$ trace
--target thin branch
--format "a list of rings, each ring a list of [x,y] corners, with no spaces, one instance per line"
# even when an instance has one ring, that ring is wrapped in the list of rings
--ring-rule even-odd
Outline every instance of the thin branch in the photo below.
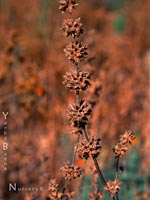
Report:
[[[101,171],[96,158],[93,158],[94,163],[98,174],[100,178],[100,179],[104,186],[107,184],[103,175]]]
[[[89,142],[89,138],[85,127],[83,129],[86,140]]]
[[[80,138],[79,134],[78,136],[77,143],[74,148],[73,157],[72,165],[74,165],[76,157],[77,149],[78,149],[78,145]]]
[[[119,166],[120,156],[117,156],[116,167],[116,179],[118,179],[119,173]]]
[[[80,96],[78,90],[76,93],[76,104],[79,105],[80,103]]]
[[[116,199],[119,200],[119,197],[117,192],[116,197]]]
[[[118,179],[119,175],[119,166],[120,156],[117,156],[116,167],[116,179]],[[117,192],[116,195],[116,199],[119,200],[119,197]]]

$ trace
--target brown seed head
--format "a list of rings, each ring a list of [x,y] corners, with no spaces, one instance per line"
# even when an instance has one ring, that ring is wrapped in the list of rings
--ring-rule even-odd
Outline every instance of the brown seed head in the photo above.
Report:
[[[119,157],[117,156],[122,157],[124,154],[125,156],[126,151],[128,150],[128,146],[127,145],[123,145],[119,143],[117,144],[116,144],[114,149],[113,150],[115,154],[115,157]]]
[[[92,136],[89,141],[85,140],[86,139],[82,140],[81,141],[78,146],[78,149],[77,150],[80,157],[86,159],[86,160],[90,157],[97,158],[100,153],[101,149],[101,139],[99,138],[95,138],[97,137]]]
[[[51,198],[49,199],[56,200],[58,196],[59,188],[58,184],[57,184],[55,179],[51,179],[48,186],[48,190],[50,194],[49,196]]]
[[[121,135],[118,143],[116,144],[114,149],[113,150],[117,158],[118,156],[121,157],[126,153],[126,152],[133,143],[134,145],[135,140],[136,142],[136,138],[133,133],[133,132],[129,130],[130,131],[126,131],[123,135]]]
[[[79,37],[83,32],[83,25],[80,21],[80,18],[74,20],[72,19],[68,19],[64,20],[62,27],[63,34],[67,37],[70,36],[73,38]]]
[[[65,179],[69,181],[78,177],[80,177],[83,171],[79,166],[70,164],[68,161],[67,163],[63,164],[65,165],[61,167],[62,172],[63,170],[63,174],[65,178]]]
[[[85,100],[81,100],[79,105],[75,104],[74,105],[70,105],[67,111],[67,116],[70,122],[72,127],[82,128],[88,123],[88,119],[91,115],[92,111],[91,109],[91,105],[87,102]]]
[[[80,93],[82,91],[86,90],[87,87],[91,84],[90,81],[90,76],[88,72],[79,71],[79,72],[68,73],[68,71],[64,76],[64,80],[63,85],[64,83],[65,87],[71,91],[76,91],[74,92]]]
[[[55,179],[51,179],[49,183],[48,189],[49,193],[48,197],[52,200],[61,200],[59,199],[64,200],[71,200],[74,195],[74,192],[70,191],[71,192],[67,192],[65,188],[64,188],[62,192],[59,191],[59,187],[58,184],[57,184]]]
[[[111,181],[110,180],[106,183],[108,184],[104,187],[104,190],[108,191],[109,193],[110,191],[111,197],[115,196],[115,194],[119,191],[121,183],[120,181],[116,179],[117,180]]]
[[[58,199],[56,200],[71,200],[73,197],[75,193],[71,191],[72,192],[68,192],[64,191],[65,192],[60,194]]]
[[[120,136],[119,144],[120,143],[124,145],[127,144],[132,144],[132,142],[135,138],[135,136],[131,130],[126,131],[123,135]]]
[[[72,62],[77,65],[80,64],[78,63],[84,61],[84,60],[87,56],[88,52],[87,54],[87,46],[77,41],[75,42],[71,42],[73,43],[68,44],[64,50],[65,56]]]
[[[70,13],[72,13],[72,10],[76,8],[76,6],[78,6],[78,4],[76,2],[76,0],[60,0],[60,4],[59,8],[62,12],[62,14],[67,11]]]
[[[96,200],[103,199],[103,194],[99,191],[98,190],[96,191],[97,190],[90,192],[89,197],[90,200]]]

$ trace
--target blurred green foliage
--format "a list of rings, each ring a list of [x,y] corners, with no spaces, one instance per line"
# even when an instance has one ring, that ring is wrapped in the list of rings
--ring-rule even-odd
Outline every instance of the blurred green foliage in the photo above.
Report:
[[[126,0],[107,0],[108,8],[112,11],[116,11],[121,9],[126,5],[124,4],[128,1]]]
[[[125,26],[125,17],[121,15],[119,16],[114,20],[113,24],[114,30],[115,32],[120,34],[123,33]]]

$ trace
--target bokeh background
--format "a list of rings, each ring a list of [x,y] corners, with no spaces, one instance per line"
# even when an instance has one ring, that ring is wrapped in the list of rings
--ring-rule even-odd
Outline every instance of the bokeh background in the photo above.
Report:
[[[62,34],[60,29],[63,17],[60,13],[57,0],[0,0],[0,113],[9,111],[8,122],[8,141],[9,145],[8,154],[8,169],[5,173],[3,169],[3,151],[1,151],[1,159],[0,200],[29,200],[36,199],[43,200],[48,199],[48,194],[47,189],[41,192],[34,194],[23,192],[8,192],[8,183],[14,182],[21,187],[26,186],[41,186],[47,188],[50,178],[56,178],[60,185],[63,185],[64,181],[59,170],[64,161],[72,159],[73,147],[76,141],[76,137],[70,134],[65,112],[68,104],[74,102],[74,95],[65,89],[62,83],[64,73],[73,67],[68,62],[63,53],[63,49],[69,41]],[[78,2],[79,6],[74,12],[74,17],[80,17],[84,25],[85,33],[83,37],[89,48],[89,55],[88,60],[81,65],[92,72],[94,80],[102,85],[102,89],[96,99],[97,103],[95,107],[91,121],[91,134],[95,134],[100,136],[102,140],[102,153],[100,157],[99,162],[104,172],[106,179],[113,179],[115,167],[112,149],[120,134],[126,130],[131,129],[135,132],[137,138],[137,142],[122,163],[124,170],[120,178],[124,183],[121,188],[120,195],[121,199],[136,200],[149,200],[148,191],[150,191],[150,158],[149,154],[150,150],[150,20],[150,0],[83,0]],[[91,175],[89,175],[90,168],[90,164],[79,161],[85,169],[85,175],[70,186],[78,191],[73,199],[78,199],[87,200],[90,189]],[[0,142],[2,147],[4,137],[3,134],[3,117],[1,114],[0,121]],[[94,90],[90,87],[88,92],[84,94],[86,98]]]

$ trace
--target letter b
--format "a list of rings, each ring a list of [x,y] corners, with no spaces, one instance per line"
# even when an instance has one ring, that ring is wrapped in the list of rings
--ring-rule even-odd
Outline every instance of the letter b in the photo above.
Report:
[[[3,150],[6,150],[4,151],[8,150],[8,143],[3,143]]]

